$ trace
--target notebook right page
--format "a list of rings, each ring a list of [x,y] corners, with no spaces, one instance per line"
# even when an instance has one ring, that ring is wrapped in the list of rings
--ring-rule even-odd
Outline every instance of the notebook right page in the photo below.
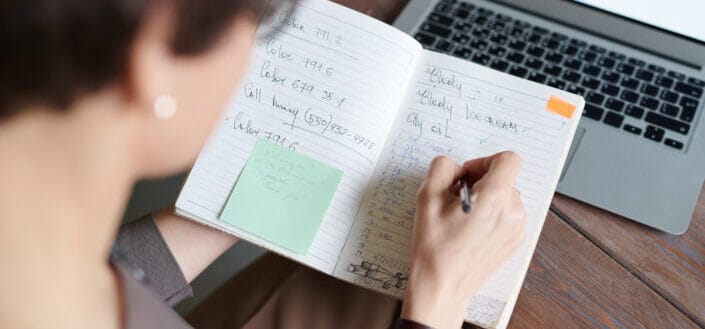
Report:
[[[523,157],[523,166],[517,182],[527,214],[526,239],[511,260],[498,270],[470,302],[466,317],[468,321],[487,327],[504,327],[511,312],[536,244],[582,111],[584,102],[581,97],[502,73],[442,54],[426,52],[406,98],[406,103],[397,116],[395,126],[390,134],[357,218],[336,268],[336,276],[402,298],[409,270],[410,249],[415,209],[415,194],[425,175],[429,163],[436,155],[446,155],[461,163],[466,160],[489,155],[506,150],[518,152]]]

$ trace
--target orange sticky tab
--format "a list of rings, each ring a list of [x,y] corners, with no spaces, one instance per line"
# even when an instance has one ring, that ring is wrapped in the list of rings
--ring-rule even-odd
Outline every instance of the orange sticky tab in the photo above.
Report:
[[[549,99],[545,108],[549,111],[570,119],[573,115],[576,108],[576,106],[563,100],[553,94]]]

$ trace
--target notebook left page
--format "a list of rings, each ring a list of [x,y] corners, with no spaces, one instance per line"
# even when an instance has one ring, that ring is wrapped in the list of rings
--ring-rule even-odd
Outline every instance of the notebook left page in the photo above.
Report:
[[[264,27],[252,48],[250,67],[224,113],[224,117],[202,150],[176,203],[177,212],[200,222],[230,233],[327,273],[331,273],[343,246],[376,163],[421,53],[421,46],[410,37],[372,18],[327,1],[307,0],[301,2],[295,12],[279,12],[273,19],[273,24],[281,23],[281,30],[272,36],[265,36]],[[226,223],[218,218],[257,139],[265,139],[311,157],[343,171],[343,176],[307,254],[299,255]]]

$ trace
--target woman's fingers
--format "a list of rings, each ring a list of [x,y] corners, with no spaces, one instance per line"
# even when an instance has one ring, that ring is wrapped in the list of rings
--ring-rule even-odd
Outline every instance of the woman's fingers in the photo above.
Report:
[[[462,169],[463,174],[467,175],[475,180],[483,179],[492,181],[492,185],[499,184],[500,186],[513,185],[518,175],[521,168],[521,158],[517,153],[510,151],[505,151],[494,155],[465,162]]]
[[[507,187],[505,186],[513,187],[515,183],[521,168],[521,158],[517,153],[511,152],[502,152],[494,156],[491,160],[489,169],[484,178],[489,184],[498,186]]]
[[[419,191],[419,195],[432,196],[430,195],[436,196],[448,192],[451,187],[461,174],[461,167],[455,163],[452,159],[444,156],[441,156],[434,158],[429,167],[428,173]]]
[[[495,208],[496,204],[507,201],[512,197],[511,193],[514,189],[515,182],[521,168],[521,160],[517,153],[511,152],[502,152],[492,156],[478,159],[466,162],[463,166],[463,172],[477,179],[473,185],[472,196],[472,201],[483,205],[490,208]]]
[[[505,151],[488,157],[480,158],[466,162],[461,168],[450,158],[443,156],[436,157],[431,163],[429,167],[428,173],[421,188],[420,192],[434,195],[448,191],[459,178],[463,176],[467,176],[474,181],[481,179],[488,181],[486,184],[493,186],[513,186],[521,168],[521,159],[517,153],[509,151]]]
[[[497,155],[494,155],[475,159],[467,161],[463,164],[462,169],[463,173],[466,175],[474,182],[482,178],[487,172],[489,170],[492,159]]]

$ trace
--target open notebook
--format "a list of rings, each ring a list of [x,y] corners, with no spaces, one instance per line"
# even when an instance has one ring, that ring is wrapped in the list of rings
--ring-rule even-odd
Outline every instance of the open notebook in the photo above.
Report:
[[[176,204],[178,214],[237,236],[343,280],[402,298],[409,270],[411,234],[414,222],[415,194],[433,157],[446,154],[459,162],[505,150],[517,151],[524,159],[517,185],[528,214],[527,237],[517,253],[493,276],[468,305],[466,320],[485,327],[502,328],[506,327],[534,250],[584,104],[579,96],[500,73],[462,60],[424,50],[413,38],[379,21],[327,1],[302,1],[295,13],[280,13],[274,20],[284,24],[282,31],[270,38],[259,38],[253,48],[249,71],[226,110],[222,121],[204,147],[189,176]],[[219,216],[257,139],[264,139],[289,148],[343,171],[341,180],[307,254],[299,255],[219,220]]]

